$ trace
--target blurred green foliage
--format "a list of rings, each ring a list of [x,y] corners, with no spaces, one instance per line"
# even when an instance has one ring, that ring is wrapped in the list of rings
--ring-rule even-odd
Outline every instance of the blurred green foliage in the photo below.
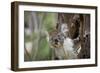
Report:
[[[37,33],[33,31],[31,34],[33,34],[31,36],[27,35],[24,36],[25,43],[29,42],[30,41],[34,42],[33,43],[33,45],[32,50],[33,48],[32,52],[30,53],[28,54],[30,54],[32,59],[28,58],[29,57],[24,57],[25,59],[25,61],[33,61],[31,60],[35,61],[50,60],[51,60],[52,55],[52,51],[49,47],[49,43],[46,38],[47,38],[47,36],[45,32],[43,31],[47,31],[48,33],[52,31],[55,27],[56,25],[56,23],[57,19],[56,21],[57,13],[53,13],[43,12],[35,12],[35,14],[36,14],[38,18],[37,21],[40,21],[38,23],[40,24],[38,25],[42,27],[38,29]],[[27,24],[28,24],[27,20],[29,17],[27,16],[31,13],[30,12],[26,12],[25,16],[24,14],[24,19]],[[35,45],[36,43],[34,43],[35,40],[39,41],[37,42],[37,45]],[[26,54],[23,56],[28,56]],[[37,49],[37,51],[35,50],[34,49]],[[35,60],[34,58],[35,55]],[[34,25],[33,23],[32,25]]]
[[[54,13],[47,13],[44,20],[43,19],[43,24],[45,28],[48,32],[52,31],[52,28],[53,30],[56,26],[56,14]]]
[[[39,41],[39,45],[38,50],[39,48],[37,55],[36,59],[37,57],[37,60],[46,60],[50,59],[50,49],[47,41],[46,38],[42,38],[42,36]]]

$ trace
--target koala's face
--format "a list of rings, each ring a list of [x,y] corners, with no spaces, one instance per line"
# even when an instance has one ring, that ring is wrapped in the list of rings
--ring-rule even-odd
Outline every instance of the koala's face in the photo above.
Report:
[[[69,33],[68,25],[65,23],[61,24],[57,24],[56,29],[58,31],[54,32],[53,33],[55,34],[51,34],[50,37],[50,43],[52,47],[53,45],[53,48],[59,48],[63,47],[63,44],[66,37],[68,37],[68,33],[69,35],[68,31]]]
[[[59,48],[63,47],[63,45],[65,37],[63,34],[64,33],[59,33],[55,35],[56,36],[51,37],[51,45],[55,48]]]

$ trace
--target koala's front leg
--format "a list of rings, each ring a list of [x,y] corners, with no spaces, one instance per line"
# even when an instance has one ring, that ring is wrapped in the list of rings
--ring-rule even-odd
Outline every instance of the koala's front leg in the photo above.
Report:
[[[52,48],[52,60],[59,60],[63,58],[59,55],[57,54],[60,53],[56,51],[59,49],[55,48]]]

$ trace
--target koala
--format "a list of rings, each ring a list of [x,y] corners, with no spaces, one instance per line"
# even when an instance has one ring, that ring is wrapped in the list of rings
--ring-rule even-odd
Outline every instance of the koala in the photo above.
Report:
[[[62,24],[57,25],[58,28],[54,31],[53,31],[51,35],[50,33],[50,46],[52,49],[52,54],[53,52],[52,56],[53,55],[52,59],[73,59],[77,58],[77,56],[74,51],[73,44],[73,40],[68,37],[68,34],[69,30],[67,24],[64,23]]]

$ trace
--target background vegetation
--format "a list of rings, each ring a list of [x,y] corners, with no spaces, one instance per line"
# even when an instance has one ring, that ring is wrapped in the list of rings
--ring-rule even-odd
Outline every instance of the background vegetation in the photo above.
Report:
[[[50,60],[51,58],[52,52],[51,54],[51,49],[49,48],[48,37],[47,39],[48,35],[48,31],[49,32],[55,28],[57,21],[57,13],[53,13],[39,12],[35,12],[25,11],[24,13],[25,17],[24,15],[25,30],[24,28],[25,32],[25,38],[24,36],[25,45],[25,61],[41,60]]]

